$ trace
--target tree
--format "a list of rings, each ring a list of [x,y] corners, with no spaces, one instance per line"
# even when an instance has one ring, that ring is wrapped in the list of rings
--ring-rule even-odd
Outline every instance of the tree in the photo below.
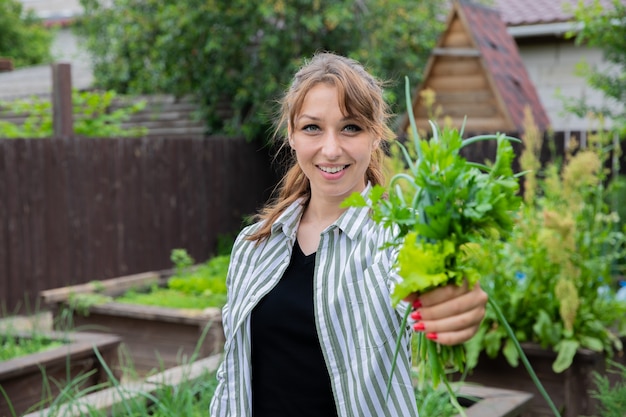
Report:
[[[444,3],[437,0],[420,1],[406,0],[260,0],[253,2],[246,0],[185,0],[171,4],[157,0],[81,0],[86,14],[76,30],[85,37],[94,61],[95,78],[100,87],[124,93],[170,93],[180,96],[193,93],[204,106],[203,114],[211,133],[242,134],[250,139],[265,136],[275,109],[275,102],[304,58],[319,50],[328,50],[358,59],[381,78],[390,80],[389,99],[392,105],[404,97],[404,76],[408,75],[415,85],[420,79],[427,56],[443,27]]]
[[[49,62],[51,59],[50,47],[52,42],[52,32],[43,26],[32,10],[24,11],[21,1],[15,0],[0,0],[0,56],[12,58],[14,66],[18,67],[32,65]]]
[[[577,100],[565,107],[581,117],[590,112],[610,118],[614,123],[614,127],[621,131],[621,136],[626,135],[626,4],[620,0],[613,0],[612,7],[604,8],[599,1],[595,0],[591,5],[580,2],[575,11],[575,19],[582,24],[582,28],[575,36],[576,43],[598,47],[603,51],[606,61],[612,64],[612,70],[600,70],[584,62],[580,63],[577,68],[578,74],[584,77],[589,85],[593,88],[600,91],[613,102],[613,105],[599,106],[590,105],[583,99]]]

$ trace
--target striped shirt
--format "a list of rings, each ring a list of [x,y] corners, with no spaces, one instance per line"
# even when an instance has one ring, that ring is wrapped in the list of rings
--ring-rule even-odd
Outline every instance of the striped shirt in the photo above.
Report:
[[[329,374],[339,417],[365,417],[369,416],[410,417],[418,415],[410,371],[410,329],[404,329],[402,343],[394,372],[390,377],[391,365],[406,303],[401,303],[395,310],[390,304],[390,292],[399,278],[393,267],[393,250],[380,248],[391,238],[390,232],[370,219],[368,208],[351,207],[322,232],[316,254],[314,282],[314,302],[316,325],[324,357]],[[258,246],[244,238],[259,228],[259,223],[245,228],[236,239],[232,253],[227,280],[228,288],[228,301],[223,310],[223,325],[226,338],[223,360],[217,373],[218,385],[210,407],[211,417],[250,417],[251,403],[251,356],[250,315],[253,308],[279,281],[289,263],[303,209],[299,200],[284,211],[271,228],[271,235]],[[391,376],[391,390],[387,399],[387,382]]]

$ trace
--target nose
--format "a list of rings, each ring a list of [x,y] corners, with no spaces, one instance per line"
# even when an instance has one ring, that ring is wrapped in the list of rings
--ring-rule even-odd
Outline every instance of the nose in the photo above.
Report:
[[[342,150],[340,142],[340,138],[338,137],[337,133],[331,131],[327,133],[324,137],[322,147],[322,155],[329,160],[334,160],[340,157]]]

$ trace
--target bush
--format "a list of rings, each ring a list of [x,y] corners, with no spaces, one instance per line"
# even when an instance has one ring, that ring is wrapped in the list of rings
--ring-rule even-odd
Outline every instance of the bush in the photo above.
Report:
[[[72,96],[74,119],[74,133],[79,136],[88,137],[110,137],[141,136],[145,134],[147,129],[143,127],[125,128],[121,125],[129,119],[130,115],[139,111],[145,107],[145,101],[129,102],[114,111],[110,111],[110,107],[113,101],[118,95],[113,91],[89,91],[81,92],[74,90]],[[53,136],[53,118],[51,101],[36,97],[30,99],[18,100],[10,102],[0,102],[0,108],[9,113],[26,115],[25,121],[22,125],[0,120],[0,138],[48,138]]]
[[[381,78],[391,80],[389,99],[392,105],[404,97],[404,83],[397,82],[408,74],[413,85],[418,85],[428,56],[444,26],[441,18],[447,4],[438,0],[417,1],[399,0],[383,0],[356,2],[351,0],[278,2],[273,0],[219,2],[199,0],[185,0],[170,4],[159,0],[80,0],[86,13],[76,29],[79,34],[87,39],[87,46],[92,55],[96,80],[100,87],[130,94],[170,93],[179,96],[193,94],[203,106],[203,113],[211,134],[245,135],[249,140],[266,135],[274,112],[273,104],[305,57],[319,50],[328,50],[358,59]]]
[[[50,49],[52,41],[52,32],[44,27],[31,10],[25,11],[22,4],[19,0],[0,0],[0,27],[2,32],[0,36],[0,56],[8,57],[12,58],[14,66],[17,67],[46,63],[51,60],[51,56]]]

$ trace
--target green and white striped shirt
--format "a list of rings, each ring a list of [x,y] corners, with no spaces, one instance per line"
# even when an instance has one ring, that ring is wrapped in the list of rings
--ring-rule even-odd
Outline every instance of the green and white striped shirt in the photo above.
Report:
[[[323,231],[316,255],[314,283],[314,301],[317,331],[331,381],[339,417],[365,417],[369,416],[410,417],[418,415],[410,372],[410,328],[405,329],[402,345],[392,379],[392,386],[388,399],[386,386],[391,370],[391,364],[405,304],[399,305],[397,310],[390,305],[390,291],[399,278],[393,268],[393,253],[391,249],[380,249],[391,236],[390,231],[375,223],[369,216],[368,209],[350,207],[338,220]],[[250,314],[255,306],[279,281],[289,263],[303,209],[301,202],[295,202],[281,215],[272,227],[271,236],[258,246],[244,238],[258,228],[259,224],[247,227],[239,234],[233,249],[228,275],[228,301],[223,310],[223,325],[226,337],[223,361],[217,373],[218,385],[210,408],[212,417],[239,417],[250,416],[251,404],[251,359]]]

